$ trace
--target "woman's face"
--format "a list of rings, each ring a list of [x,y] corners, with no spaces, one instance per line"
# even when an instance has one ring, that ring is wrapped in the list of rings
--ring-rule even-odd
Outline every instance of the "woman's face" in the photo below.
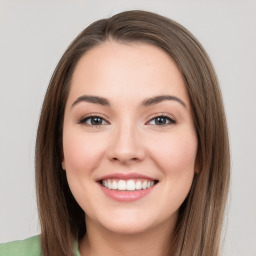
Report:
[[[71,86],[65,110],[63,134],[63,167],[66,171],[69,186],[76,200],[86,214],[86,221],[87,225],[103,228],[113,232],[131,234],[144,232],[153,228],[164,227],[173,227],[177,219],[178,210],[189,192],[195,171],[195,161],[197,150],[197,138],[192,118],[191,108],[187,91],[181,75],[173,60],[162,50],[154,46],[142,43],[125,44],[108,41],[87,52],[80,60],[73,75]]]

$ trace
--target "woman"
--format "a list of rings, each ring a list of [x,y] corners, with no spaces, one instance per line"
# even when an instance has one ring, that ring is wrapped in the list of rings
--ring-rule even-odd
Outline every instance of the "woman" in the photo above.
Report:
[[[24,241],[5,244],[0,247],[0,255],[15,255],[15,250],[20,256],[22,249],[24,255],[112,255],[178,255],[201,256],[218,255],[222,223],[229,182],[229,150],[227,130],[222,100],[217,78],[208,56],[198,41],[182,26],[171,20],[156,14],[142,11],[127,11],[106,19],[97,21],[84,30],[72,43],[62,57],[53,75],[44,100],[38,130],[36,148],[36,178],[38,205],[42,234]]]

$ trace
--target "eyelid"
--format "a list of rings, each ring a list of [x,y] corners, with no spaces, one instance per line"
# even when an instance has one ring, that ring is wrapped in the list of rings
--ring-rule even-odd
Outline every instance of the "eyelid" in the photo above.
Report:
[[[107,124],[95,125],[87,125],[90,126],[98,126],[110,124],[110,123],[104,115],[97,113],[92,113],[85,115],[81,118],[79,119],[78,124],[82,124],[86,125],[85,121],[89,119],[89,118],[96,117],[102,118],[106,123]]]
[[[98,126],[107,125],[111,123],[107,120],[108,118],[103,115],[99,113],[91,113],[86,115],[85,115],[81,118],[78,120],[78,124],[81,124],[86,125],[85,121],[89,119],[89,118],[96,117],[102,118],[106,124],[94,125],[87,124],[89,126],[94,126],[94,127]],[[150,125],[149,122],[158,117],[163,117],[169,120],[169,123],[161,125],[157,125],[160,126],[164,126],[176,124],[176,119],[171,115],[166,113],[162,113],[156,113],[152,115],[147,118],[149,120],[144,124],[149,125]],[[153,125],[152,123],[151,125]]]
[[[163,126],[176,124],[177,122],[175,118],[171,115],[166,113],[162,113],[163,112],[159,113],[156,113],[152,115],[149,117],[147,123],[146,121],[146,125],[150,125],[149,122],[158,117],[162,117],[167,118],[170,122],[170,123],[162,125]]]

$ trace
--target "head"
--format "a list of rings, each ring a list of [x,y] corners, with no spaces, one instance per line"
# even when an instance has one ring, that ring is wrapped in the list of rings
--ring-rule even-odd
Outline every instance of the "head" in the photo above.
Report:
[[[188,100],[196,141],[196,153],[194,157],[194,171],[188,193],[179,208],[172,236],[170,251],[175,255],[217,255],[219,244],[222,220],[229,182],[229,152],[227,130],[222,100],[217,78],[210,60],[203,48],[193,35],[180,25],[171,20],[156,14],[140,11],[128,11],[114,16],[110,18],[97,21],[85,29],[70,45],[58,64],[50,82],[43,105],[38,130],[36,149],[36,176],[38,203],[42,232],[42,242],[44,253],[54,252],[58,255],[72,255],[73,242],[82,236],[86,231],[84,212],[72,195],[68,183],[66,173],[63,169],[64,156],[63,141],[63,135],[65,111],[71,90],[72,80],[85,55],[95,49],[106,45],[110,42],[119,45],[133,45],[154,47],[168,56],[177,69],[185,86],[185,90]]]

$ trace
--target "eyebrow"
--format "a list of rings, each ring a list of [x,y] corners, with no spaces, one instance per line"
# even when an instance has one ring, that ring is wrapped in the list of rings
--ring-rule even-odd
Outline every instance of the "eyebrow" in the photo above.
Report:
[[[181,104],[182,106],[186,107],[186,104],[179,98],[175,96],[167,95],[161,95],[159,96],[154,97],[146,99],[142,102],[143,107],[144,106],[148,106],[160,103],[160,102],[168,100],[172,100],[177,102]]]
[[[72,107],[76,105],[81,102],[87,102],[91,103],[98,104],[105,106],[110,106],[110,102],[105,98],[96,96],[83,95],[79,97],[78,97],[72,105]]]
[[[186,107],[186,104],[179,98],[175,96],[167,95],[159,95],[161,96],[157,96],[145,99],[142,103],[142,106],[149,106],[160,103],[167,100],[171,100],[175,101],[179,103],[183,106]],[[97,104],[104,106],[109,106],[111,105],[108,99],[102,97],[96,96],[82,95],[75,100],[71,107],[75,106],[76,105],[81,102],[87,102]]]

